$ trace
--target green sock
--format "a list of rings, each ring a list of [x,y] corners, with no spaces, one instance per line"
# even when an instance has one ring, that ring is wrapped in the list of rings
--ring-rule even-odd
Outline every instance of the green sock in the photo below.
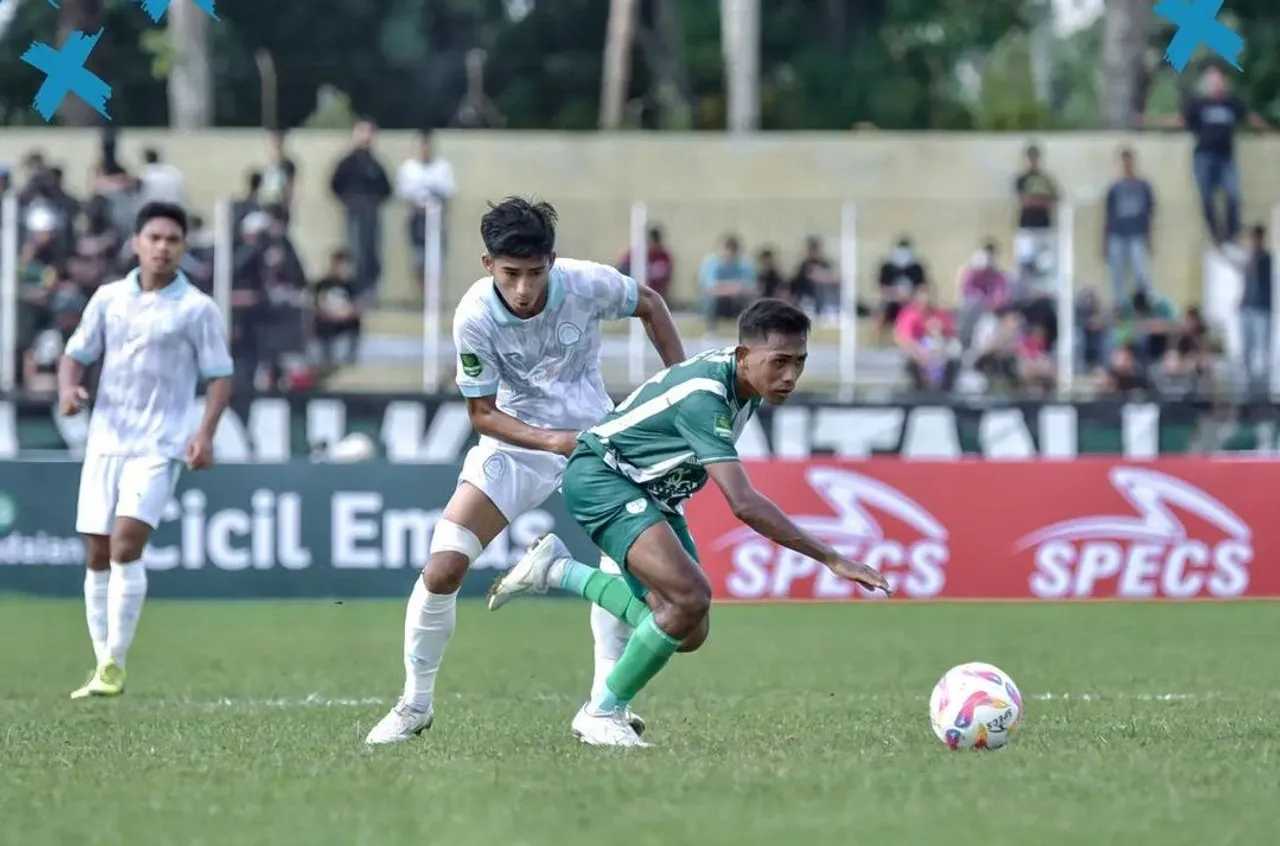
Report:
[[[663,668],[681,645],[681,641],[664,632],[650,613],[635,629],[622,655],[606,680],[606,690],[597,698],[593,698],[592,705],[596,710],[609,711],[627,706],[632,700]]]
[[[564,570],[560,580],[560,588],[575,593],[602,608],[635,628],[652,613],[647,604],[634,596],[632,590],[623,579],[605,573],[575,560],[564,561]]]

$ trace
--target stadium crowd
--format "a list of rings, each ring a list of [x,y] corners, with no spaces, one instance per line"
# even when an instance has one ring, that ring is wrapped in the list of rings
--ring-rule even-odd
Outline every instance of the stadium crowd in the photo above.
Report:
[[[1228,91],[1224,75],[1211,68],[1203,79],[1203,96],[1189,102],[1179,123],[1195,135],[1193,171],[1202,195],[1206,231],[1222,255],[1241,269],[1245,282],[1238,327],[1243,346],[1243,374],[1224,366],[1221,341],[1193,304],[1179,310],[1152,276],[1153,224],[1158,199],[1131,149],[1118,150],[1116,175],[1105,196],[1105,248],[1108,294],[1093,280],[1075,279],[1072,389],[1130,396],[1175,397],[1213,393],[1227,383],[1259,392],[1270,384],[1271,258],[1261,225],[1241,237],[1240,180],[1233,154],[1236,126],[1255,117]],[[452,168],[424,133],[412,155],[391,175],[376,148],[377,128],[365,120],[356,124],[350,149],[332,168],[328,189],[346,218],[347,244],[332,251],[319,276],[309,280],[289,232],[298,169],[282,133],[268,133],[266,161],[249,172],[233,208],[232,343],[241,388],[293,390],[317,387],[336,367],[357,361],[365,311],[376,299],[381,274],[381,209],[392,200],[403,201],[417,280],[425,259],[424,216],[428,203],[448,201],[456,189]],[[891,245],[875,273],[874,297],[856,303],[873,343],[899,351],[905,389],[914,393],[961,392],[1041,396],[1056,390],[1061,343],[1057,291],[1059,186],[1040,149],[1031,144],[1010,191],[1015,217],[1010,250],[993,235],[977,239],[972,256],[955,272],[956,306],[943,306],[933,274],[910,232]],[[112,133],[106,134],[84,198],[68,188],[62,167],[33,150],[15,173],[0,168],[0,191],[16,190],[19,203],[19,381],[30,392],[52,392],[58,359],[87,299],[102,281],[124,275],[133,264],[128,237],[137,208],[151,199],[185,202],[184,175],[150,148],[133,168],[120,160]],[[819,236],[808,238],[794,267],[782,268],[775,244],[749,249],[731,233],[693,270],[706,337],[715,338],[756,297],[781,297],[805,307],[820,328],[838,325],[841,311],[841,270]],[[197,210],[192,215],[185,271],[196,285],[209,292],[214,279],[214,236]],[[647,242],[647,282],[666,297],[678,270],[660,226],[652,227]],[[634,262],[628,252],[617,264],[626,273]],[[1226,215],[1216,213],[1220,194]]]

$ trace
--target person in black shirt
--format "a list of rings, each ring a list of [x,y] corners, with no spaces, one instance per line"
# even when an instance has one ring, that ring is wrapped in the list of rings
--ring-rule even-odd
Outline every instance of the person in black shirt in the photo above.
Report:
[[[788,285],[779,272],[774,251],[769,248],[764,248],[758,253],[756,269],[757,283],[763,298],[779,298],[790,301],[790,291]]]
[[[1219,244],[1236,239],[1239,235],[1241,194],[1239,173],[1234,154],[1234,137],[1238,125],[1247,120],[1254,128],[1266,128],[1266,123],[1249,111],[1242,100],[1230,92],[1226,76],[1217,66],[1209,66],[1203,77],[1203,96],[1188,101],[1181,117],[1182,122],[1195,136],[1193,171],[1201,198],[1203,212],[1211,237]],[[1216,209],[1216,195],[1220,191],[1225,195],[1226,215],[1225,227],[1218,225]]]
[[[887,334],[893,327],[905,303],[909,302],[916,290],[927,283],[927,273],[910,237],[905,235],[900,238],[887,258],[881,263],[878,274],[878,285],[882,302],[878,322],[880,342],[884,343]]]
[[[348,247],[354,263],[355,279],[363,297],[374,294],[381,276],[381,209],[392,193],[389,176],[373,150],[377,126],[370,120],[364,119],[355,124],[353,149],[335,166],[330,182],[331,193],[342,203],[345,210]]]
[[[331,254],[328,272],[314,285],[314,335],[320,346],[322,364],[327,368],[333,366],[339,357],[338,346],[345,342],[345,353],[342,357],[348,364],[355,363],[361,328],[361,317],[357,291],[353,283],[350,258],[346,250],[336,250]]]
[[[1025,149],[1026,169],[1016,178],[1014,187],[1018,202],[1017,232],[1014,249],[1020,280],[1019,289],[1041,286],[1047,282],[1044,272],[1054,259],[1057,245],[1054,230],[1059,190],[1055,180],[1043,167],[1041,151],[1036,145],[1030,145]]]
[[[1265,391],[1269,383],[1271,364],[1272,288],[1272,256],[1266,245],[1266,229],[1259,225],[1252,228],[1250,250],[1243,269],[1244,287],[1241,302],[1242,351],[1246,377],[1250,391]]]

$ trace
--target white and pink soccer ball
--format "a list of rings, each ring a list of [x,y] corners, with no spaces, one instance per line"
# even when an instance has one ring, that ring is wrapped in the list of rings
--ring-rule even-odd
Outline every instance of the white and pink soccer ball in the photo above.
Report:
[[[934,688],[930,700],[930,715],[934,734],[951,749],[999,749],[1007,743],[1021,722],[1023,714],[1023,700],[1018,688],[1008,674],[991,664],[972,662],[959,665],[947,671]]]

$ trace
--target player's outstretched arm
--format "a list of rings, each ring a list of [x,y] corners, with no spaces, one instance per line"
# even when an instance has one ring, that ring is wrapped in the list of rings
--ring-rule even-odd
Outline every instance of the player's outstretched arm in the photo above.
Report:
[[[845,558],[830,546],[801,529],[779,508],[753,486],[742,464],[737,461],[722,461],[706,465],[706,470],[722,491],[735,517],[749,527],[772,541],[820,562],[841,577],[858,583],[871,590],[879,589],[888,594],[892,593],[883,576],[875,569]]]
[[[670,367],[685,360],[687,357],[677,328],[667,305],[661,295],[647,286],[638,285],[638,290],[635,317],[641,321],[651,343],[660,356],[665,367]]]
[[[571,454],[576,447],[578,431],[543,429],[528,424],[498,409],[495,395],[481,397],[467,397],[466,401],[469,418],[473,428],[478,434],[487,435],[518,447],[567,455]]]

